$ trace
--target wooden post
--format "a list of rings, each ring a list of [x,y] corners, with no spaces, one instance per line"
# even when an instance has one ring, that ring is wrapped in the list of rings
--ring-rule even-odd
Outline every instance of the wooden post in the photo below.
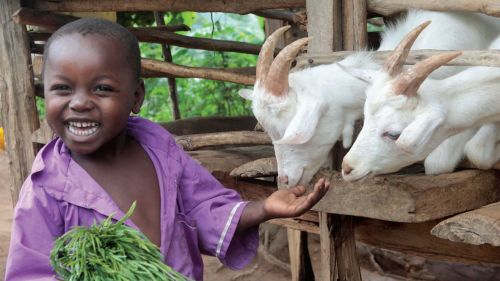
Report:
[[[24,26],[14,23],[11,18],[12,14],[20,8],[20,0],[5,0],[0,2],[0,68],[2,72],[0,76],[0,111],[5,134],[6,148],[9,158],[9,167],[12,177],[11,188],[11,194],[14,205],[17,201],[19,192],[23,182],[28,175],[35,155],[35,148],[31,141],[31,134],[39,127],[39,123],[35,101],[35,89],[33,75],[31,68],[31,62],[28,35]]]
[[[313,38],[308,45],[308,53],[329,53],[333,51],[340,51],[342,48],[342,38],[341,21],[342,17],[341,0],[306,0],[307,20],[307,24],[308,36],[313,37]]]
[[[175,77],[167,77],[167,81],[171,103],[172,115],[174,120],[179,120],[181,117],[179,108]],[[162,44],[162,50],[165,62],[173,62],[170,45],[166,44]],[[154,12],[155,19],[157,26],[165,26],[164,16],[164,12]]]
[[[367,19],[366,0],[343,0],[343,45],[345,50],[355,50],[357,51],[366,49],[367,39]]]
[[[308,55],[314,54],[329,53],[342,50],[342,0],[307,0],[306,3],[308,36],[314,37],[308,45]],[[336,269],[336,259],[339,255],[336,255],[334,238],[331,234],[332,226],[332,215],[325,212],[320,212],[319,217],[321,260],[321,272],[322,280],[327,281],[335,280],[337,274]]]

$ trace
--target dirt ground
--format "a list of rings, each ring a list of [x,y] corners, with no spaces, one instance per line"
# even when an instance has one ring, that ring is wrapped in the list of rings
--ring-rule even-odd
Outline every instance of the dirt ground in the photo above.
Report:
[[[434,261],[428,260],[418,257],[375,248],[358,243],[358,258],[362,267],[362,274],[363,280],[372,281],[418,280],[435,281],[483,281],[500,280],[500,266],[475,266]],[[286,262],[287,260],[286,239],[277,239],[278,243],[273,243],[271,247],[278,248],[277,255],[271,256],[261,245],[257,258],[246,268],[240,271],[233,271],[223,267],[217,259],[212,257],[204,257],[205,271],[204,277],[205,281],[243,281],[266,280],[281,281],[290,280],[289,266]],[[4,276],[12,218],[12,205],[9,187],[10,181],[8,167],[8,159],[6,153],[0,150],[0,276]],[[316,278],[320,281],[322,276],[318,276],[320,263],[319,238],[312,235],[309,239],[309,249]],[[272,233],[273,238],[278,236]]]

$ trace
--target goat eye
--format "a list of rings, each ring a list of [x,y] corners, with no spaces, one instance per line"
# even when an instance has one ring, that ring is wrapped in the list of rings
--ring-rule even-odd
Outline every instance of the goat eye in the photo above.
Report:
[[[400,134],[401,133],[393,132],[384,132],[383,135],[383,137],[385,137],[395,141],[399,138]]]

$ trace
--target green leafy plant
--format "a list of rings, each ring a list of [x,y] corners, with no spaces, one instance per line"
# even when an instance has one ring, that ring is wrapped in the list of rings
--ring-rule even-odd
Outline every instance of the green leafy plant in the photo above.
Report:
[[[162,256],[157,246],[152,243],[140,232],[123,224],[135,210],[135,201],[125,216],[115,223],[111,222],[113,214],[99,224],[95,223],[90,227],[76,227],[66,233],[55,241],[50,257],[51,264],[59,278],[66,281],[131,280],[167,280],[172,281],[191,280],[172,269],[162,262]]]

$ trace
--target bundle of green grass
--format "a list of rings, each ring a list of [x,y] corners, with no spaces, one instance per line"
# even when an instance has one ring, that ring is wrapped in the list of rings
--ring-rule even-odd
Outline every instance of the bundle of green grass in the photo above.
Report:
[[[75,227],[56,240],[50,256],[51,264],[59,278],[66,281],[76,281],[121,280],[125,281],[134,280],[166,280],[170,281],[191,280],[172,269],[162,262],[163,258],[157,246],[152,243],[140,232],[124,224],[135,208],[135,201],[125,216],[114,224],[112,220],[112,215],[99,224],[95,224],[90,227]]]

